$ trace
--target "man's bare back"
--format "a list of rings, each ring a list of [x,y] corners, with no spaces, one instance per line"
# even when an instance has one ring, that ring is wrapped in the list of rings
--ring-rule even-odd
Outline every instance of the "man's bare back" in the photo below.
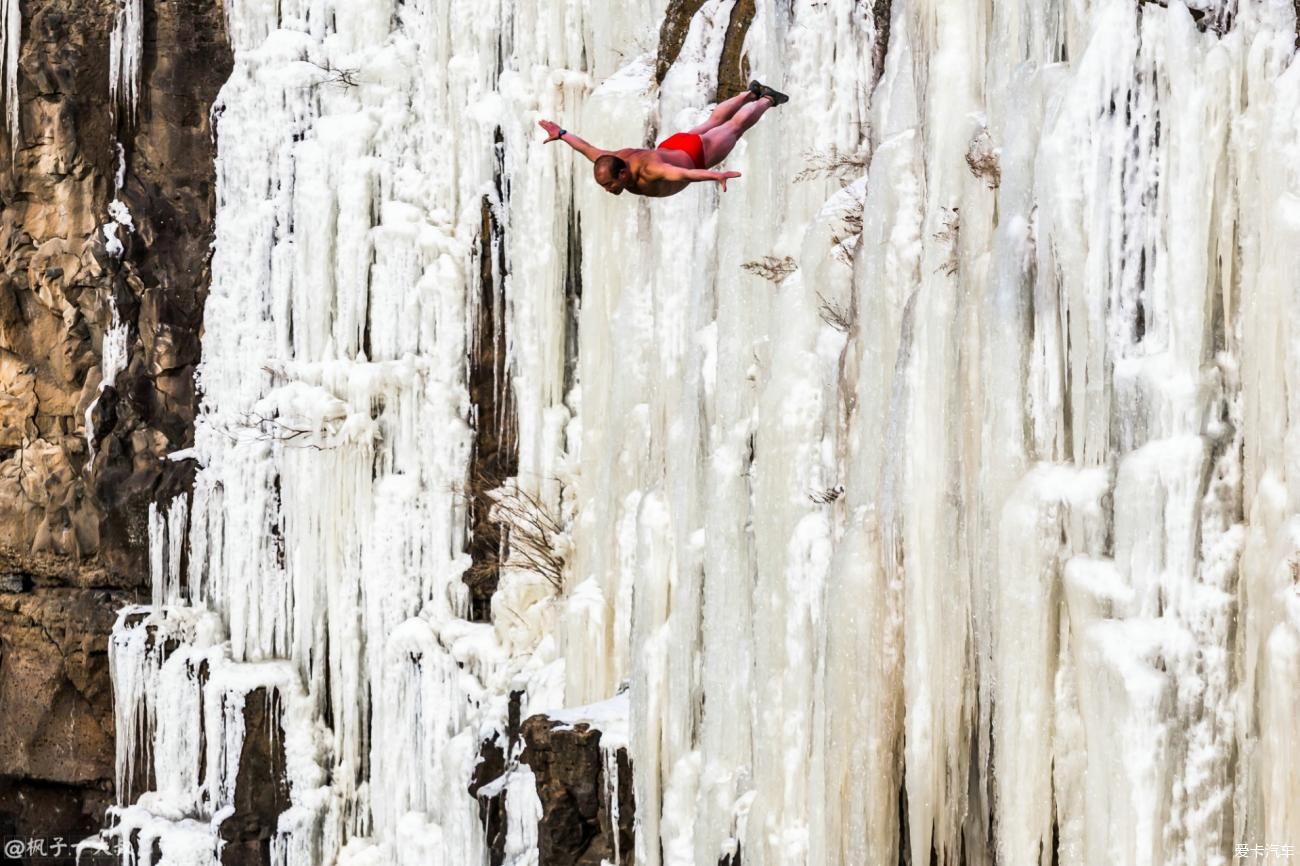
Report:
[[[725,192],[727,180],[739,177],[741,173],[711,170],[729,154],[742,135],[757,122],[768,108],[786,102],[788,97],[754,81],[748,90],[720,104],[705,123],[688,132],[675,134],[653,149],[635,148],[607,151],[593,146],[552,122],[543,120],[538,123],[548,134],[547,142],[561,139],[594,162],[593,172],[598,183],[611,194],[618,195],[625,191],[649,197],[666,197],[680,192],[691,183],[707,181],[717,182]]]

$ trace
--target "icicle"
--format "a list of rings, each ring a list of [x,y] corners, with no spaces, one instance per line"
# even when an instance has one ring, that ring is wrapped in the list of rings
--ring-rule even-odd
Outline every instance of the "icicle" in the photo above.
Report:
[[[4,101],[11,145],[11,161],[19,150],[19,134],[20,108],[17,83],[19,60],[21,49],[23,24],[21,10],[21,0],[3,0],[0,4],[0,51],[3,55],[4,69]]]
[[[150,503],[148,529],[150,553],[150,570],[153,595],[152,602],[155,608],[183,603],[182,592],[184,577],[182,569],[189,515],[189,497],[177,496],[169,503],[165,512],[159,509],[156,503]]]
[[[109,75],[110,97],[116,110],[125,114],[132,123],[135,119],[141,84],[141,60],[143,49],[143,0],[119,0],[110,41],[110,68]]]
[[[508,822],[505,844],[505,866],[535,866],[538,862],[538,827],[542,814],[542,806],[537,795],[535,778],[530,768],[522,764],[508,775],[505,793]]]
[[[95,440],[93,420],[93,412],[104,389],[116,386],[116,378],[127,368],[129,351],[129,326],[120,318],[114,298],[110,293],[108,300],[110,315],[110,325],[103,338],[100,360],[101,378],[96,398],[87,406],[84,414],[85,432],[89,455],[88,462],[93,462],[95,454]]]
[[[177,693],[173,690],[186,688],[186,675],[175,670],[184,665],[186,656],[175,656],[177,649],[202,650],[220,640],[220,623],[211,616],[191,609],[128,606],[120,612],[109,643],[109,662],[115,697],[116,765],[116,787],[120,805],[131,805],[126,798],[140,795],[137,776],[142,772],[141,759],[151,761],[156,776],[161,775],[159,760],[155,747],[161,707]],[[179,717],[169,714],[166,724],[177,722]],[[164,690],[164,682],[172,685]]]

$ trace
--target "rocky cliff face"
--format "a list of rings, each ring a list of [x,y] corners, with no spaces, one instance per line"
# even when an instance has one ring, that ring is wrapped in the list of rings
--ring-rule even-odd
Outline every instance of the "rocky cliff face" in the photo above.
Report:
[[[119,4],[113,0],[24,0],[18,70],[19,133],[2,148],[9,156],[0,163],[0,832],[45,835],[92,829],[113,793],[113,717],[105,644],[117,608],[148,586],[148,506],[188,486],[192,468],[164,456],[190,444],[195,406],[194,378],[210,254],[214,192],[210,107],[231,66],[222,4],[195,0],[144,4],[139,106],[115,109],[110,98],[110,43]],[[125,328],[125,357],[112,385],[105,385],[105,341],[115,317]],[[115,197],[127,207],[134,230],[115,232],[124,249],[112,256],[103,227]]]

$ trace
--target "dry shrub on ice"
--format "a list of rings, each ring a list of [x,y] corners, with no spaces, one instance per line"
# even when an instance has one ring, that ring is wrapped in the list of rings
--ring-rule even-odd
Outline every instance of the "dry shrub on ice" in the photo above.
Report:
[[[476,481],[492,504],[488,519],[501,528],[503,552],[499,562],[489,563],[492,568],[500,566],[515,568],[541,576],[558,591],[563,591],[565,558],[564,553],[566,536],[560,520],[542,500],[532,493],[520,487],[516,479],[489,479],[482,477]]]
[[[766,256],[759,259],[747,262],[741,265],[742,269],[756,276],[774,282],[779,282],[798,268],[794,259],[789,256],[782,257]]]
[[[850,309],[827,299],[819,293],[819,315],[821,319],[833,328],[847,334],[851,330],[853,322],[853,316]]]
[[[970,142],[966,156],[966,161],[973,175],[983,180],[989,188],[994,189],[1000,187],[1000,150],[994,146],[992,138],[987,129],[982,129]]]
[[[833,146],[826,150],[814,150],[805,153],[806,166],[794,178],[794,182],[803,182],[821,177],[832,177],[845,184],[865,171],[869,163],[868,155],[859,151],[842,151]]]
[[[945,207],[943,211],[942,228],[932,236],[935,240],[949,245],[949,254],[947,260],[937,270],[942,272],[949,276],[955,275],[959,267],[960,208],[956,207],[949,208]]]

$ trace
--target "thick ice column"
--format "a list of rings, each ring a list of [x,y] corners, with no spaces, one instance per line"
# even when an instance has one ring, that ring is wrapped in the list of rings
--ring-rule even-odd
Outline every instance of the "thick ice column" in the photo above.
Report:
[[[980,7],[936,2],[912,5],[905,18],[918,94],[924,185],[924,209],[907,423],[900,439],[886,439],[884,447],[905,452],[907,488],[901,503],[905,598],[906,771],[911,855],[914,860],[928,859],[935,850],[941,864],[958,856],[965,817],[970,767],[970,742],[976,710],[974,646],[969,638],[973,597],[968,542],[959,529],[965,519],[961,458],[975,446],[961,413],[962,368],[977,361],[958,284],[967,280],[969,265],[962,252],[962,222],[972,196],[989,194],[964,164],[979,102],[981,47],[987,28]]]
[[[894,863],[898,855],[897,819],[902,778],[901,736],[903,721],[902,575],[898,563],[897,533],[899,497],[906,488],[900,453],[877,447],[899,429],[907,404],[914,306],[908,306],[916,279],[920,253],[919,141],[911,130],[886,139],[875,151],[867,183],[862,239],[853,277],[856,326],[845,354],[843,376],[854,385],[843,446],[845,514],[826,590],[825,753],[825,825],[814,828],[815,862]]]
[[[573,531],[574,551],[571,574],[576,581],[598,580],[605,608],[603,638],[590,649],[568,644],[564,653],[576,663],[567,668],[566,701],[580,705],[610,696],[620,679],[630,676],[634,649],[629,637],[636,551],[636,517],[646,480],[641,459],[653,453],[647,390],[651,388],[646,326],[652,316],[652,297],[649,291],[649,242],[639,229],[641,208],[607,194],[586,176],[590,166],[579,164],[575,171],[575,207],[582,215],[582,270],[583,300],[578,328],[581,343],[577,373],[581,386],[581,424],[576,485],[580,508]],[[643,58],[605,80],[590,96],[579,119],[584,136],[601,142],[636,141],[644,139],[652,66]],[[599,670],[588,670],[590,652],[608,653],[610,661]]]
[[[197,773],[198,760],[186,763],[185,749],[176,742],[191,710],[192,688],[198,688],[194,666],[204,650],[223,638],[220,619],[197,610],[180,607],[151,608],[143,606],[123,607],[109,643],[109,665],[113,684],[116,743],[116,787],[120,805],[130,805],[155,780],[159,790],[186,789],[186,797],[194,793],[192,773]],[[190,778],[190,785],[179,782],[177,789],[171,780]],[[197,748],[197,739],[188,744]]]
[[[1102,498],[1109,490],[1109,478],[1103,469],[1080,470],[1041,463],[1028,473],[1007,500],[1000,515],[997,571],[993,574],[990,682],[992,686],[994,804],[999,815],[1017,815],[1016,821],[1001,821],[997,837],[1000,859],[1016,863],[1053,862],[1053,763],[1058,750],[1053,733],[1061,607],[1063,598],[1062,572],[1071,555],[1099,556],[1104,550],[1107,527]]]
[[[483,658],[484,650],[491,646],[489,625],[465,624],[465,634],[437,634],[427,621],[417,618],[406,621],[389,634],[385,643],[382,677],[375,680],[374,745],[371,756],[371,786],[374,796],[375,837],[397,841],[411,815],[419,814],[437,830],[437,855],[450,861],[477,862],[483,855],[485,840],[475,811],[463,808],[461,800],[466,782],[459,774],[465,765],[472,766],[479,739],[469,721],[470,705],[485,700],[479,678],[490,674],[491,658]],[[397,862],[416,862],[418,858],[395,843],[392,850]]]
[[[1086,777],[1086,863],[1155,864],[1165,862],[1164,823],[1169,811],[1168,794],[1172,779],[1169,773],[1170,730],[1164,722],[1172,709],[1173,691],[1169,677],[1155,666],[1159,650],[1159,635],[1148,628],[1125,628],[1122,623],[1099,622],[1081,636],[1076,663],[1081,672],[1079,700],[1089,741],[1100,735],[1111,741],[1105,749],[1095,752],[1090,747]]]
[[[1113,224],[1135,209],[1114,206],[1126,195],[1140,195],[1122,186],[1128,129],[1123,119],[1107,109],[1112,102],[1127,103],[1138,46],[1137,24],[1131,7],[1117,2],[1100,3],[1093,22],[1094,38],[1087,43],[1087,51],[1073,63],[1073,73],[1045,133],[1038,165],[1037,191],[1040,247],[1050,258],[1040,264],[1040,272],[1059,283],[1061,334],[1057,339],[1066,353],[1063,366],[1070,426],[1065,432],[1069,458],[1088,466],[1103,461],[1110,427],[1110,382],[1106,372],[1108,337],[1107,298],[1128,303],[1128,314],[1115,317],[1132,328],[1132,278],[1126,284],[1119,278],[1128,258],[1116,254],[1123,230]]]
[[[1292,204],[1297,190],[1291,166],[1300,147],[1294,112],[1300,104],[1300,76],[1287,43],[1294,23],[1287,10],[1252,3],[1244,9],[1251,38],[1243,44],[1240,75],[1243,113],[1234,125],[1230,153],[1239,199],[1240,273],[1224,305],[1239,311],[1239,325],[1229,344],[1240,361],[1240,423],[1242,431],[1242,503],[1247,523],[1235,601],[1238,613],[1234,654],[1239,693],[1236,731],[1239,760],[1234,801],[1234,841],[1244,844],[1262,843],[1274,831],[1295,834],[1294,794],[1269,784],[1298,777],[1295,748],[1280,745],[1289,734],[1276,713],[1294,699],[1300,688],[1288,674],[1289,635],[1294,632],[1294,563],[1300,544],[1294,514],[1300,501],[1296,491],[1296,434],[1291,419],[1297,406],[1295,382],[1298,369],[1293,311],[1297,301],[1294,282],[1282,276],[1300,266],[1300,227]]]
[[[1300,778],[1294,757],[1293,722],[1300,710],[1300,603],[1293,592],[1287,607],[1287,620],[1274,627],[1264,648],[1265,658],[1260,685],[1259,711],[1261,739],[1257,769],[1260,777],[1259,790],[1266,810],[1258,826],[1261,839],[1292,838],[1300,829]]]
[[[816,863],[826,847],[821,792],[825,788],[826,696],[825,589],[842,479],[835,466],[839,415],[837,373],[853,313],[850,258],[865,193],[862,183],[838,190],[863,170],[867,138],[865,98],[874,79],[872,30],[863,8],[797,3],[789,11],[760,5],[748,41],[755,76],[809,97],[769,111],[727,162],[746,174],[721,200],[718,280],[720,291],[715,392],[720,415],[713,433],[718,470],[726,472],[738,455],[747,459],[753,523],[752,554],[744,547],[724,554],[734,564],[752,555],[757,584],[752,603],[754,690],[770,695],[752,715],[754,797],[743,800],[747,826],[741,845],[745,859],[763,863]],[[697,860],[718,855],[717,831],[705,824],[697,833]],[[795,272],[770,274],[770,287],[752,263],[787,259]],[[723,768],[728,750],[704,753],[705,767]],[[742,311],[732,305],[732,292],[744,292],[758,301]],[[729,652],[703,660],[706,666],[735,667]],[[711,699],[706,700],[706,735],[710,726],[727,724],[722,716],[709,720]],[[807,749],[770,747],[767,743],[807,742]],[[743,415],[754,379],[752,421]],[[816,57],[836,58],[829,70],[810,61]],[[725,572],[706,575],[706,586],[725,578]],[[827,72],[843,86],[825,87]],[[732,807],[738,824],[742,801]],[[716,597],[732,591],[718,585]]]
[[[1051,710],[1053,653],[1025,672],[1026,711],[1037,713],[1045,723],[1034,731],[1034,748],[1027,749],[1034,778],[1013,791],[1002,783],[1017,773],[994,765],[1001,758],[1016,759],[1000,749],[1010,731],[999,732],[997,713],[1014,718],[1018,710],[1004,707],[996,696],[1017,639],[1037,634],[1039,650],[1050,652],[1056,639],[1059,565],[1049,551],[1059,540],[1045,540],[1023,521],[1052,520],[1065,490],[1055,495],[1033,480],[1045,471],[1041,468],[1024,475],[1031,461],[1061,459],[1059,444],[1032,434],[1043,427],[1060,429],[1060,400],[1039,389],[1044,368],[1055,374],[1059,356],[1047,362],[1036,354],[1034,316],[1041,315],[1036,301],[1034,169],[1047,91],[1053,78],[1028,62],[1011,74],[1004,66],[1023,52],[1031,55],[1043,46],[1019,44],[1017,32],[995,12],[987,76],[1000,85],[990,87],[989,121],[968,144],[966,159],[971,171],[991,191],[984,196],[973,194],[960,214],[963,247],[968,246],[973,272],[970,282],[979,299],[971,311],[979,344],[979,378],[971,398],[978,401],[979,459],[968,461],[966,476],[976,529],[971,564],[976,591],[973,600],[973,633],[978,652],[980,701],[976,744],[977,808],[982,817],[993,813],[1006,793],[1029,789],[1050,794],[1052,741],[1044,729]],[[1017,840],[1012,829],[997,834],[1003,851],[1016,850],[1013,860],[1031,862],[1045,833],[1040,814],[1010,807],[1026,817],[1015,825],[1024,831]],[[1008,597],[1033,605],[1046,633],[1006,617]],[[983,250],[988,250],[987,284],[979,271]],[[1019,22],[1036,30],[1048,26],[1031,15],[1032,22]],[[991,212],[985,198],[996,198],[996,212]],[[1044,422],[1030,426],[1031,412]],[[1069,482],[1064,471],[1056,479]]]

